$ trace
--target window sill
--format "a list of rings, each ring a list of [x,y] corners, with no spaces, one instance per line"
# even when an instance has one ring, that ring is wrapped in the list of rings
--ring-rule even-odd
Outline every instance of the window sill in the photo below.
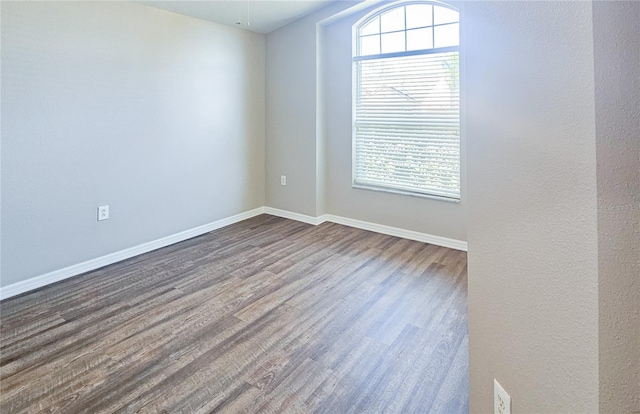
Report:
[[[421,193],[384,187],[359,184],[352,183],[352,188],[366,190],[376,191],[395,194],[430,199],[458,204],[462,201],[458,198],[453,198],[442,196]]]

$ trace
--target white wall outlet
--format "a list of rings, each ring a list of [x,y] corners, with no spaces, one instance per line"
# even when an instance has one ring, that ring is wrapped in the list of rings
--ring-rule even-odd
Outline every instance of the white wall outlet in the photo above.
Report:
[[[285,175],[281,175],[280,182],[282,186],[286,186],[286,177]]]
[[[511,414],[511,399],[510,397],[499,383],[494,378],[494,410],[495,414]]]
[[[107,220],[109,217],[109,206],[107,205],[105,206],[99,206],[98,209],[97,221]]]

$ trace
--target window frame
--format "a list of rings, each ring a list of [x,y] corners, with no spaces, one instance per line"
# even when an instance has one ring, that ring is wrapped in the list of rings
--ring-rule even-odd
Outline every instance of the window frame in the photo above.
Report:
[[[352,176],[352,188],[371,190],[458,203],[462,201],[463,171],[462,161],[463,157],[462,140],[463,142],[462,91],[463,73],[462,68],[463,56],[462,49],[462,25],[460,13],[460,9],[451,4],[435,0],[400,0],[373,10],[352,25],[352,31]],[[387,183],[383,185],[370,185],[356,182],[357,170],[357,155],[356,151],[357,139],[357,106],[360,82],[358,64],[362,61],[443,53],[448,52],[457,52],[459,57],[458,66],[459,81],[458,102],[458,197],[440,195],[431,193],[426,189],[422,191],[414,191]],[[360,30],[373,20],[394,9],[418,4],[443,7],[458,13],[458,18],[456,22],[451,22],[436,24],[432,14],[431,25],[407,28],[406,10],[404,28],[385,32],[379,27],[378,35],[382,44],[382,34],[400,32],[405,32],[405,51],[367,55],[360,55],[361,41]],[[407,31],[422,28],[433,28],[450,24],[458,24],[459,40],[458,45],[407,51]],[[380,45],[380,52],[382,52],[382,45]],[[435,46],[435,38],[432,41]]]

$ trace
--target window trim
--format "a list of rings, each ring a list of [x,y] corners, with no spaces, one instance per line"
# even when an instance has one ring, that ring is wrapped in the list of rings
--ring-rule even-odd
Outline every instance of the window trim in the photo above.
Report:
[[[352,79],[354,87],[352,89],[352,188],[390,193],[449,202],[457,204],[462,202],[463,170],[462,162],[463,158],[463,111],[462,106],[463,98],[462,85],[463,71],[462,64],[463,60],[462,53],[463,48],[461,42],[457,45],[444,47],[368,55],[360,55],[360,38],[364,37],[398,32],[398,33],[421,28],[430,28],[458,23],[460,32],[460,38],[462,38],[462,28],[459,8],[451,4],[436,0],[399,0],[383,7],[372,10],[352,25]],[[357,64],[361,61],[442,53],[457,52],[460,58],[458,70],[460,75],[459,94],[459,152],[458,156],[459,170],[459,184],[457,197],[409,190],[402,188],[394,188],[393,184],[378,185],[356,182],[356,110],[358,86],[360,82]],[[401,30],[375,33],[361,36],[359,30],[372,20],[393,9],[414,4],[422,4],[447,8],[458,13],[458,18],[457,22],[437,24],[432,20],[432,25],[407,29],[405,16],[405,27]]]

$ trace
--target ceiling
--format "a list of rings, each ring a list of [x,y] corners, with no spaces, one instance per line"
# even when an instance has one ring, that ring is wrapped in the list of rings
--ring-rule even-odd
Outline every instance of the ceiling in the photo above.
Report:
[[[136,0],[135,2],[176,13],[202,19],[259,33],[265,34],[277,29],[312,12],[328,5],[337,0],[207,0],[196,1],[192,0]],[[238,20],[242,24],[237,24]]]

